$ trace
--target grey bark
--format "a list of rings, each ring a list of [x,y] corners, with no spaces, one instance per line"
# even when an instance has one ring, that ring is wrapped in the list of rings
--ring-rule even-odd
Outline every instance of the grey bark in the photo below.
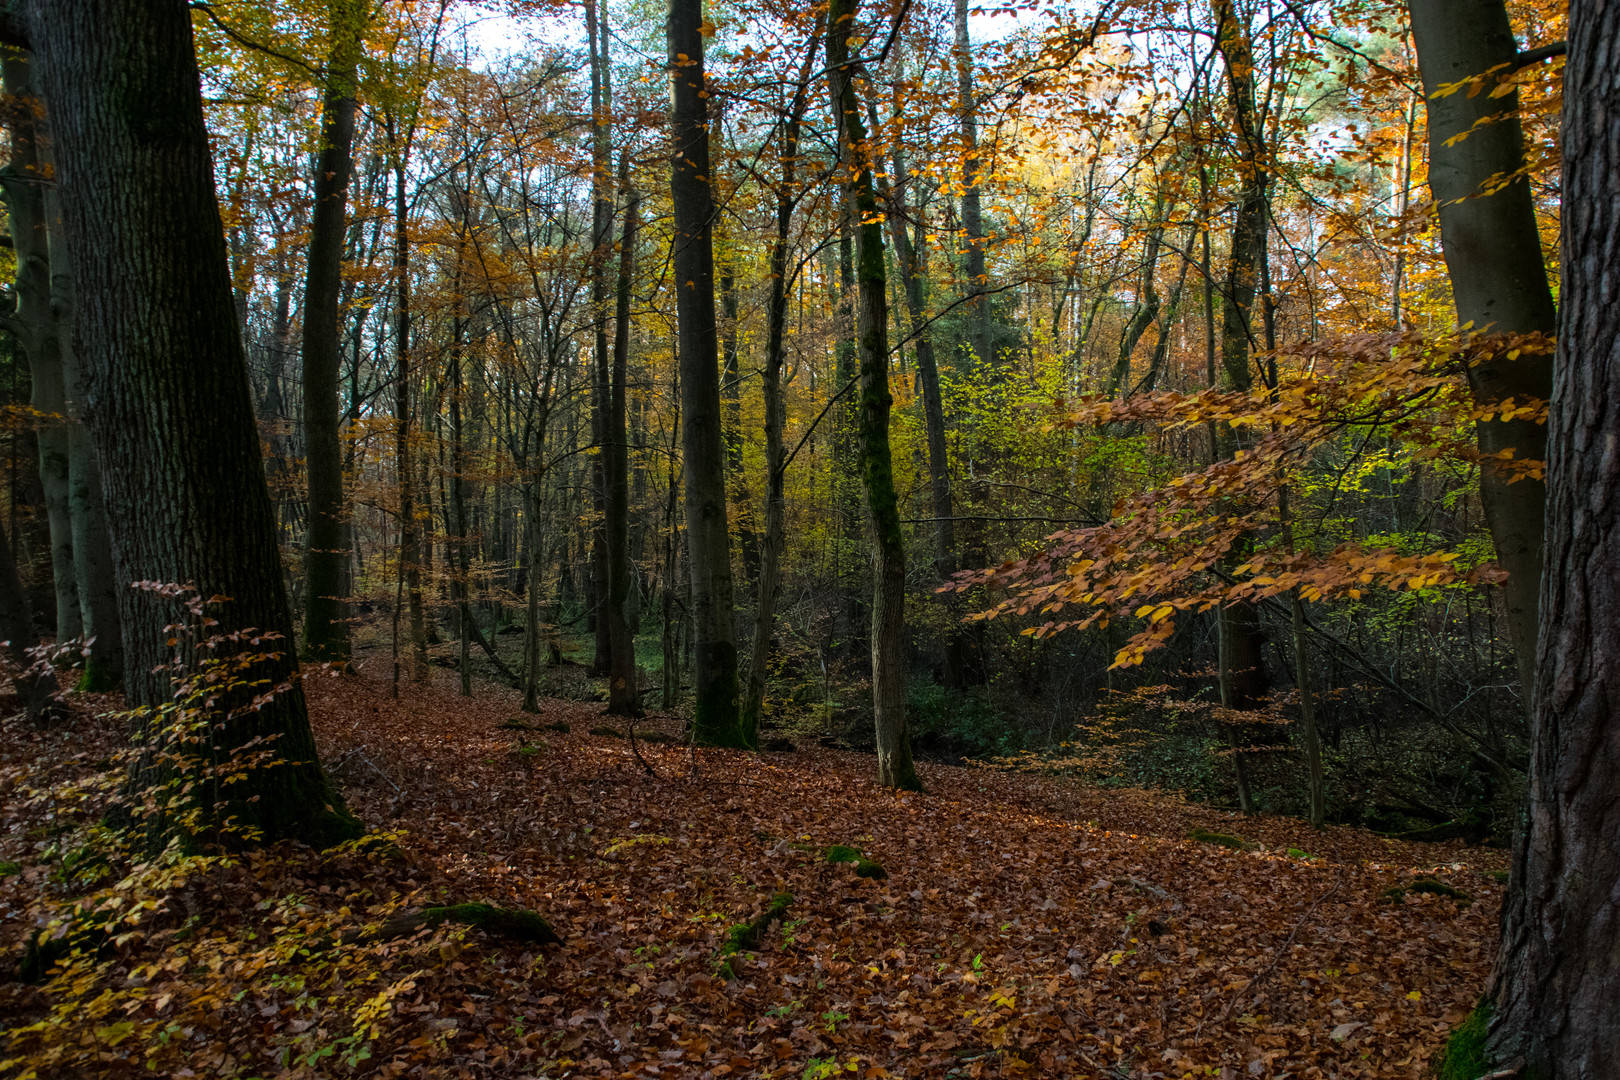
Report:
[[[1430,146],[1429,183],[1439,209],[1442,244],[1459,322],[1478,331],[1554,333],[1557,315],[1548,282],[1528,179],[1521,177],[1487,195],[1482,193],[1493,176],[1512,174],[1523,167],[1523,145],[1516,92],[1500,97],[1463,91],[1437,97],[1440,85],[1470,78],[1518,56],[1505,5],[1499,0],[1412,0],[1408,9],[1425,92]],[[1510,575],[1502,590],[1527,714],[1533,711],[1534,665],[1546,491],[1544,482],[1526,478],[1510,483],[1499,471],[1485,467],[1480,478],[1481,500],[1501,565]],[[1475,403],[1550,398],[1554,366],[1550,356],[1526,354],[1515,360],[1495,358],[1468,369]],[[1544,459],[1547,430],[1529,419],[1481,422],[1475,425],[1479,448],[1488,455],[1512,448],[1517,459]],[[1503,118],[1471,131],[1476,121],[1499,112]],[[1447,145],[1465,131],[1468,137]]]

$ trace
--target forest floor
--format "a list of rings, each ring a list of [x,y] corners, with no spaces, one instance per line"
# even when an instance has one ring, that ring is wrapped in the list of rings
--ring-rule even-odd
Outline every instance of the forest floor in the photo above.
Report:
[[[145,929],[100,952],[96,988],[5,984],[0,994],[0,1060],[41,1075],[565,1077],[1024,1077],[1419,1078],[1483,989],[1494,950],[1505,852],[1389,841],[1362,830],[1224,813],[1151,793],[1089,788],[1067,779],[921,763],[927,794],[897,794],[876,785],[872,757],[806,745],[791,753],[750,754],[639,742],[644,768],[625,739],[589,732],[608,723],[599,704],[546,701],[539,716],[520,714],[517,693],[484,682],[463,699],[449,670],[392,701],[379,655],[355,677],[314,679],[307,685],[322,753],[355,813],[398,843],[330,857],[294,852],[247,857],[195,880],[167,881]],[[0,883],[3,947],[13,955],[43,912],[62,858],[40,800],[20,793],[88,771],[120,735],[123,722],[81,714],[71,727],[41,734],[13,719],[0,734],[0,860],[14,864]],[[449,925],[372,945],[336,935],[401,910],[468,900],[539,911],[563,941],[543,948]],[[734,926],[762,914],[781,891],[793,897],[780,919],[722,968],[720,952]],[[833,844],[855,846],[888,871],[881,880],[821,857]],[[1472,902],[1422,892],[1385,896],[1426,876],[1465,892]],[[1242,836],[1248,851],[1188,839],[1195,828]],[[636,730],[679,735],[678,720],[651,714]],[[510,719],[569,730],[502,729]]]

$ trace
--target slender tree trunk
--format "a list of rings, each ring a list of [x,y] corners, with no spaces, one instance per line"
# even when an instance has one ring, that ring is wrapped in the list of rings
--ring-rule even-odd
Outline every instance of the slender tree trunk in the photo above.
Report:
[[[1620,467],[1615,454],[1615,433],[1620,424],[1620,257],[1620,135],[1611,104],[1620,98],[1620,26],[1612,2],[1577,0],[1571,4],[1562,129],[1564,220],[1556,376],[1548,433],[1547,549],[1543,580],[1527,828],[1518,841],[1512,875],[1517,884],[1503,909],[1502,936],[1490,993],[1495,1005],[1490,1042],[1502,1059],[1524,1058],[1523,1076],[1547,1080],[1586,1080],[1620,1075],[1620,1031],[1614,1010],[1620,998],[1620,855],[1614,840],[1620,833],[1620,694]]]
[[[973,68],[968,20],[969,0],[954,0],[954,50],[957,79],[958,109],[962,159],[962,191],[960,215],[964,242],[963,265],[968,301],[969,338],[975,360],[983,366],[994,361],[989,304],[986,294],[988,283],[986,265],[981,192],[982,163],[977,138],[977,104],[973,86]]]
[[[43,670],[36,667],[27,650],[37,643],[31,607],[21,582],[10,542],[4,529],[0,527],[0,634],[5,640],[5,659],[15,672],[11,677],[19,696],[23,699],[28,719],[37,724],[49,719],[56,692],[55,680]]]
[[[610,88],[607,40],[599,21],[597,0],[585,0],[584,6],[590,58],[590,83],[593,129],[592,156],[592,243],[590,297],[593,333],[592,436],[597,452],[590,462],[593,508],[591,535],[592,626],[596,650],[588,672],[596,676],[610,676],[613,669],[611,620],[607,617],[610,589],[610,558],[607,531],[607,417],[610,393],[609,300],[609,261],[612,249],[612,189]]]
[[[366,5],[355,0],[329,0],[328,9],[332,41],[323,96],[321,140],[312,181],[313,200],[303,308],[302,366],[303,374],[303,416],[309,511],[304,560],[304,656],[311,660],[347,664],[350,653],[347,613],[349,554],[340,418],[341,324],[340,314],[341,270],[347,226],[347,191],[353,167],[352,148],[355,127],[357,66]]]
[[[102,460],[119,466],[103,474],[119,578],[126,581],[192,582],[204,597],[229,597],[214,609],[220,633],[252,628],[290,644],[292,627],[217,204],[188,10],[120,0],[32,0],[23,8],[51,113],[68,247],[80,299],[76,314],[93,429]],[[323,775],[290,648],[266,660],[256,673],[288,686],[255,709],[235,709],[212,731],[216,753],[227,753],[256,739],[273,738],[276,763],[253,768],[222,792],[227,812],[268,842],[291,837],[322,846],[360,831]],[[164,627],[174,621],[173,607],[132,590],[124,597],[130,703],[154,708],[168,702],[173,687],[160,665],[171,656]]]
[[[789,290],[788,263],[792,217],[798,200],[796,168],[802,119],[806,105],[812,65],[819,50],[820,29],[818,25],[800,69],[795,94],[782,128],[780,161],[782,173],[777,192],[776,229],[770,256],[770,293],[767,311],[767,341],[761,381],[765,414],[766,464],[765,528],[762,539],[751,655],[743,704],[743,724],[756,738],[763,719],[776,601],[780,586],[780,561],[785,542],[785,485],[784,404],[781,384]]]
[[[1238,173],[1240,186],[1223,297],[1223,322],[1221,336],[1222,382],[1226,389],[1246,391],[1253,387],[1251,352],[1253,341],[1252,314],[1265,251],[1268,217],[1267,196],[1268,180],[1256,100],[1253,56],[1248,32],[1231,0],[1215,0],[1217,46],[1225,64],[1238,137]],[[1262,642],[1259,615],[1253,603],[1228,602],[1219,607],[1219,672],[1221,703],[1225,708],[1239,712],[1256,708],[1269,687],[1262,662]],[[1240,807],[1247,814],[1255,809],[1241,742],[1246,741],[1240,729],[1227,725],[1228,742],[1233,754]],[[1220,456],[1229,458],[1243,448],[1236,429],[1224,427]],[[1231,566],[1243,561],[1252,545],[1252,537],[1240,537],[1227,559]]]
[[[629,497],[627,419],[628,362],[631,331],[631,309],[639,215],[639,192],[630,185],[628,158],[621,158],[620,187],[627,194],[616,294],[616,322],[610,397],[606,426],[607,544],[609,566],[606,614],[611,636],[611,662],[608,711],[611,715],[638,716],[641,710],[634,643],[626,615],[631,585],[629,538]]]
[[[751,748],[753,734],[741,724],[726,495],[715,310],[712,228],[714,209],[711,186],[702,7],[700,0],[669,0],[668,45],[673,81],[671,195],[674,213],[673,267],[677,304],[687,542],[692,591],[694,707],[693,736],[698,743]]]
[[[845,199],[857,227],[857,343],[861,375],[859,411],[860,463],[873,536],[874,580],[871,637],[872,675],[879,782],[894,789],[921,790],[921,784],[914,767],[906,721],[905,623],[904,615],[906,559],[889,443],[892,398],[888,385],[887,290],[882,218],[875,191],[872,163],[848,46],[858,5],[855,0],[833,0],[828,12],[827,58],[834,113],[838,119],[841,157],[847,177]]]
[[[395,149],[393,226],[394,322],[396,357],[395,390],[395,472],[399,489],[400,573],[408,609],[410,641],[407,665],[410,681],[419,683],[428,681],[427,636],[421,589],[421,545],[415,495],[415,464],[411,451],[412,398],[411,309],[408,202],[406,192],[409,139],[401,145],[390,129],[389,140]],[[396,691],[402,675],[396,650],[394,680]]]
[[[1437,97],[1438,89],[1516,60],[1517,48],[1502,0],[1414,0],[1409,4],[1412,31],[1427,101],[1430,188],[1439,206],[1442,244],[1459,322],[1478,331],[1554,333],[1558,317],[1548,283],[1528,178],[1497,186],[1494,177],[1516,175],[1524,163],[1516,92],[1494,97],[1494,81],[1478,94],[1465,91]],[[1545,483],[1529,478],[1514,480],[1489,467],[1480,470],[1481,501],[1502,568],[1509,573],[1502,591],[1527,714],[1533,713],[1534,664],[1537,629],[1537,595],[1541,571]],[[1550,398],[1553,378],[1552,357],[1526,353],[1511,361],[1503,355],[1468,368],[1475,404]],[[1547,430],[1531,419],[1481,421],[1475,426],[1479,447],[1487,456],[1511,449],[1514,459],[1544,459]],[[1474,125],[1500,113],[1501,119]]]
[[[30,62],[24,55],[13,55],[3,61],[4,85],[11,98],[9,121],[11,140],[10,162],[0,173],[0,184],[9,209],[12,243],[16,261],[16,311],[10,322],[30,370],[40,480],[44,495],[55,597],[57,641],[65,642],[81,636],[82,626],[69,508],[70,438],[58,322],[52,313],[52,275],[44,191],[46,177],[41,167],[38,132],[41,111],[34,89]]]

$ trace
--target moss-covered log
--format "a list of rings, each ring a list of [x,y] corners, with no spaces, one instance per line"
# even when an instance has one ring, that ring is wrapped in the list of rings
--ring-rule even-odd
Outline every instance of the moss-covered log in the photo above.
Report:
[[[770,927],[784,918],[794,898],[789,892],[779,892],[773,896],[766,908],[752,920],[734,925],[729,931],[718,952],[719,959],[718,972],[727,979],[736,978],[736,973],[731,964],[731,958],[741,952],[757,950]]]

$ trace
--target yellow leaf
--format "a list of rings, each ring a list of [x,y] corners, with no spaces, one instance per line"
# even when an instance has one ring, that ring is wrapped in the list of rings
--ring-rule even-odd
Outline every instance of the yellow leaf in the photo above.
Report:
[[[1407,1000],[1417,1001],[1421,999],[1421,991],[1413,990],[1406,995]]]

